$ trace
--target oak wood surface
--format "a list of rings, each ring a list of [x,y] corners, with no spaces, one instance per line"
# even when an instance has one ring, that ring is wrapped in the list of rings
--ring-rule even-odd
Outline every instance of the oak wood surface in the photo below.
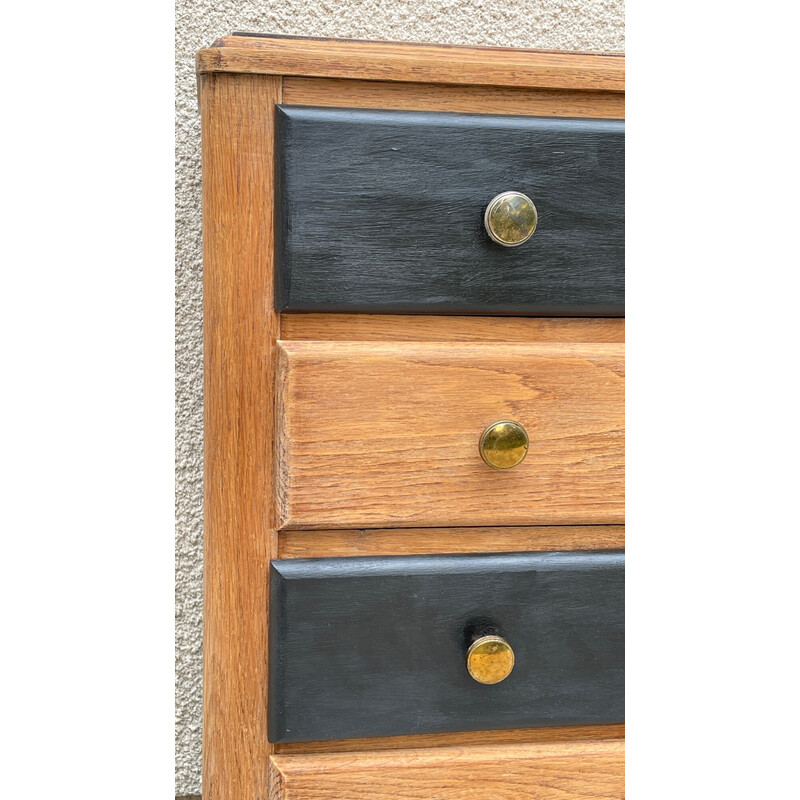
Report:
[[[515,729],[488,731],[467,731],[451,733],[423,734],[404,736],[299,742],[282,742],[273,744],[273,751],[278,754],[351,752],[352,751],[420,748],[431,747],[480,745],[510,743],[541,743],[574,742],[603,739],[625,739],[625,724],[612,725],[573,726]]]
[[[568,524],[621,524],[624,520],[624,345],[613,343],[315,342],[281,340],[279,366],[278,494],[281,528],[353,528],[489,526]],[[480,436],[488,425],[500,419],[514,419],[526,427],[531,441],[527,457],[517,468],[499,471],[488,468],[477,453]]]
[[[568,117],[625,118],[625,94],[616,92],[534,89],[515,87],[457,85],[319,78],[285,77],[283,88],[283,99],[286,104],[321,106],[477,113]]]
[[[206,494],[204,646],[204,799],[267,797],[266,683],[267,561],[277,555],[271,459],[273,342],[278,335],[278,317],[271,312],[271,215],[272,107],[277,103],[493,113],[622,118],[624,114],[624,57],[368,43],[330,42],[298,39],[255,41],[249,37],[228,37],[197,56],[203,137],[205,312]],[[514,319],[500,320],[509,330],[500,337],[485,324],[441,319],[449,334],[423,318],[407,319],[408,335],[398,335],[401,318],[383,317],[378,326],[368,318],[330,319],[330,338],[529,340],[583,341],[586,328],[563,328],[559,336],[552,325],[590,320],[533,320],[525,333]],[[281,752],[379,750],[386,748],[459,745],[467,762],[474,744],[608,737],[625,733],[621,725],[598,728],[533,729],[275,745]],[[292,315],[286,326],[286,339],[323,337],[320,315]],[[403,531],[370,531],[367,555],[391,554]],[[358,797],[345,784],[342,795],[330,794],[341,784],[325,779],[321,785],[306,771],[310,797]],[[450,772],[437,770],[418,797],[437,796]],[[330,537],[357,535],[354,531],[320,531],[319,548],[349,546]],[[285,540],[286,552],[312,546],[303,532],[290,532]],[[590,332],[589,341],[616,340],[610,326],[623,320],[603,320],[603,331]],[[370,798],[392,783],[368,778],[360,787]],[[500,530],[504,550],[521,529]],[[236,70],[277,76],[205,74]],[[441,531],[443,542],[456,541],[457,530]],[[472,533],[476,546],[486,540],[483,534]],[[450,756],[436,747],[445,768]],[[346,324],[353,324],[353,337],[343,335]],[[301,788],[290,781],[290,793]],[[285,791],[275,780],[274,791]],[[389,787],[387,797],[399,796]],[[615,771],[622,776],[622,760]]]
[[[278,558],[301,558],[448,553],[477,553],[561,550],[592,550],[624,548],[624,525],[586,525],[572,526],[454,528],[406,528],[378,530],[287,530],[279,533]]]
[[[211,48],[200,50],[197,56],[198,73],[226,72],[414,82],[614,91],[624,92],[625,58],[620,54],[593,54],[527,50],[514,48],[473,47],[389,42],[236,35],[220,38]]]
[[[618,724],[624,722],[624,554],[620,551],[572,551],[273,560],[271,564],[269,737],[274,742],[564,725]],[[516,657],[512,672],[501,682],[491,686],[478,684],[464,666],[468,647],[478,637],[496,634],[508,640]]]
[[[279,330],[278,317],[271,309],[272,263],[272,222],[273,106],[280,101],[280,79],[257,75],[207,75],[201,81],[204,255],[205,451],[203,757],[203,797],[207,800],[237,800],[267,797],[267,639],[268,561],[276,552],[272,456],[274,424],[273,381],[266,379],[274,372],[275,342]]]
[[[324,312],[458,314],[570,317],[624,316],[624,121],[616,120],[281,106],[276,118],[276,308],[282,311]],[[484,227],[483,214],[491,198],[512,188],[534,198],[539,221],[532,239],[517,247],[504,247],[491,240]]]
[[[354,341],[518,341],[587,342],[624,342],[625,328],[624,318],[573,318],[504,317],[350,314],[325,314],[317,313],[299,314],[283,313],[281,317],[281,339],[294,339]]]
[[[624,797],[624,742],[613,739],[588,742],[540,744],[508,744],[409,750],[332,754],[296,755],[273,755],[270,759],[270,782],[275,800],[441,800],[519,800],[524,797],[539,800],[619,800]]]

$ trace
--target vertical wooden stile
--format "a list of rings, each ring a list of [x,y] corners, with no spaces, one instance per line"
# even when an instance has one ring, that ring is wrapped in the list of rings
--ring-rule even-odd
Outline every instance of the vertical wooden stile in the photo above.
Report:
[[[269,559],[277,553],[273,481],[273,373],[279,322],[272,303],[273,211],[273,108],[281,99],[281,78],[272,76],[211,73],[199,76],[202,125],[204,296],[205,438],[203,800],[268,800],[267,761],[270,751],[267,735],[267,611]]]

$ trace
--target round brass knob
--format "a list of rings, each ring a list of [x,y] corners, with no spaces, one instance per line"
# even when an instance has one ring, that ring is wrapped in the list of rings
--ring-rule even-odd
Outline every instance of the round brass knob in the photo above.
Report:
[[[510,645],[502,637],[494,635],[487,635],[476,640],[469,648],[467,655],[467,668],[471,677],[478,682],[484,684],[496,684],[508,677],[514,666],[514,653]]]
[[[491,239],[501,245],[508,247],[514,247],[522,244],[532,236],[538,223],[538,212],[532,200],[524,194],[516,191],[508,191],[500,194],[493,198],[486,208],[484,219],[485,228]]]
[[[509,469],[519,464],[526,456],[529,445],[529,440],[526,430],[518,422],[503,420],[492,424],[482,434],[479,445],[480,455],[486,464],[496,469]]]

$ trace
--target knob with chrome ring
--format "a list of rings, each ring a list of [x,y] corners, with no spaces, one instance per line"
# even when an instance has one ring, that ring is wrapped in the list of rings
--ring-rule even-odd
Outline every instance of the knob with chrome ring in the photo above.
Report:
[[[538,222],[538,212],[532,200],[525,194],[515,191],[508,191],[497,195],[489,202],[484,215],[484,225],[487,233],[494,242],[506,247],[513,247],[521,245],[531,237],[536,229]]]

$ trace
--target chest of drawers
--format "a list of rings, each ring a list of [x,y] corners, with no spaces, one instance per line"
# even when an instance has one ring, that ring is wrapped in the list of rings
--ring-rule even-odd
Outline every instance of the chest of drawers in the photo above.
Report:
[[[204,797],[285,800],[384,798],[618,798],[623,796],[624,648],[624,58],[611,56],[232,35],[197,54],[203,139],[205,391]]]

